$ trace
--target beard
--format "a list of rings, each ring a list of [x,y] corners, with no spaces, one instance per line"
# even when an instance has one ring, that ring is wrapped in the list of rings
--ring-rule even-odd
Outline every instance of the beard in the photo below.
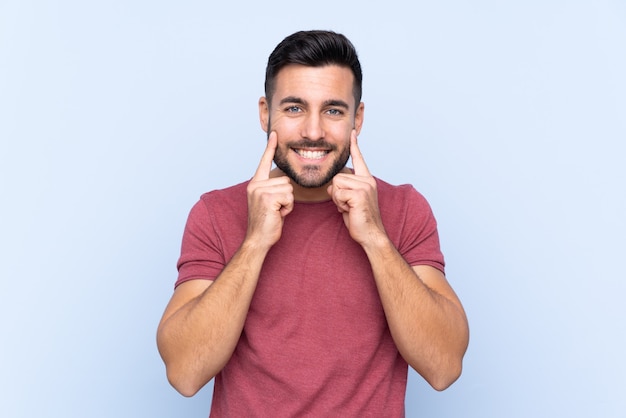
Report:
[[[324,172],[319,165],[313,164],[305,165],[299,174],[288,161],[288,154],[292,148],[304,149],[309,148],[324,148],[333,152],[337,151],[338,147],[323,140],[312,141],[305,139],[306,140],[289,142],[282,147],[277,147],[275,153],[274,162],[278,168],[282,171],[294,182],[298,185],[305,188],[318,188],[327,184],[345,167],[350,156],[350,151],[349,147],[345,147],[332,163],[331,167]]]
[[[274,161],[277,167],[281,170],[293,181],[300,186],[306,188],[319,188],[330,182],[346,165],[350,155],[349,149],[347,146],[342,152],[332,163],[330,168],[323,172],[320,166],[315,164],[305,165],[300,173],[295,170],[289,162],[286,154],[281,148],[277,148],[275,154]],[[323,141],[316,141],[314,145],[318,147],[325,145]],[[306,148],[302,143],[298,143],[297,147],[302,149]],[[337,148],[333,146],[333,150]]]
[[[331,144],[322,139],[314,141],[308,139],[304,139],[299,141],[291,141],[284,144],[284,147],[277,146],[273,160],[277,167],[295,183],[304,188],[318,188],[323,186],[330,182],[346,165],[350,156],[350,147],[346,146],[332,163],[331,167],[326,172],[322,172],[321,167],[316,164],[311,164],[304,166],[301,173],[296,172],[293,166],[288,162],[288,156],[292,148],[302,149],[311,148],[323,148],[335,153],[338,149],[337,145]],[[272,131],[272,123],[271,118],[268,120],[267,139]]]

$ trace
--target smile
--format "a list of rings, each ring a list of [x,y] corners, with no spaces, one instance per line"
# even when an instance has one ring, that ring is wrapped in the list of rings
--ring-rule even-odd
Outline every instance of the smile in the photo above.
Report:
[[[321,159],[325,157],[330,151],[320,150],[311,150],[297,149],[293,149],[299,156],[305,159]]]

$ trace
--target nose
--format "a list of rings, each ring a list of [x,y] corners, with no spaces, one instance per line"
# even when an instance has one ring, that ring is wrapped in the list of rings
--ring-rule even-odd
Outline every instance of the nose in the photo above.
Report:
[[[322,119],[319,114],[315,113],[310,113],[304,118],[301,129],[301,136],[310,140],[319,140],[325,138],[325,133]]]

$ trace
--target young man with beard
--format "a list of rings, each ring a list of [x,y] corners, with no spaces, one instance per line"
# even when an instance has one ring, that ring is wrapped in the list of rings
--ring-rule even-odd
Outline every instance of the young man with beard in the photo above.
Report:
[[[192,209],[184,232],[177,285],[158,328],[158,344],[171,384],[182,394],[190,397],[215,376],[211,416],[269,416],[276,417],[311,416],[403,416],[408,363],[437,390],[443,390],[458,378],[468,341],[468,326],[462,305],[445,278],[435,221],[427,201],[411,186],[393,186],[371,175],[356,142],[364,119],[364,106],[361,102],[361,69],[354,46],[342,35],[324,31],[298,32],[284,39],[270,55],[266,72],[265,95],[259,102],[261,127],[268,133],[267,146],[253,178],[244,183],[205,194]],[[354,169],[345,167],[351,155]]]

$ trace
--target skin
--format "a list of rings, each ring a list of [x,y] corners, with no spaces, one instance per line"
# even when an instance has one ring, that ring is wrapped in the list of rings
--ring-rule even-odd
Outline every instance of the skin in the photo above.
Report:
[[[356,105],[352,92],[353,75],[349,69],[337,66],[311,67],[292,65],[284,68],[278,74],[276,87],[271,103],[263,96],[259,101],[259,112],[262,129],[266,132],[273,132],[279,137],[274,159],[278,167],[271,173],[272,177],[285,175],[284,165],[289,165],[295,197],[297,201],[314,201],[327,200],[329,196],[326,190],[336,172],[351,172],[344,166],[350,153],[350,142],[353,131],[358,135],[362,127],[364,108],[363,102]],[[308,151],[327,151],[323,158],[306,158],[296,152],[304,149]],[[340,166],[335,171],[337,161],[340,161]]]
[[[157,343],[171,383],[182,395],[192,396],[224,367],[238,343],[265,257],[270,248],[280,239],[284,219],[291,213],[295,201],[315,201],[333,199],[352,238],[362,246],[368,257],[393,339],[403,358],[437,390],[444,390],[458,378],[469,337],[467,321],[461,303],[441,272],[429,266],[408,266],[387,236],[379,212],[376,182],[370,173],[358,146],[357,136],[363,123],[363,103],[356,104],[352,95],[353,76],[349,69],[332,65],[323,67],[308,67],[291,65],[278,72],[274,97],[259,99],[259,114],[262,128],[269,133],[266,147],[258,167],[247,188],[249,217],[247,232],[242,245],[216,280],[190,280],[177,287],[164,313],[157,332]],[[335,173],[336,160],[343,161],[347,152],[352,157],[354,173],[344,167]],[[271,168],[275,159],[284,167],[289,169]],[[304,147],[315,154],[301,152]]]

